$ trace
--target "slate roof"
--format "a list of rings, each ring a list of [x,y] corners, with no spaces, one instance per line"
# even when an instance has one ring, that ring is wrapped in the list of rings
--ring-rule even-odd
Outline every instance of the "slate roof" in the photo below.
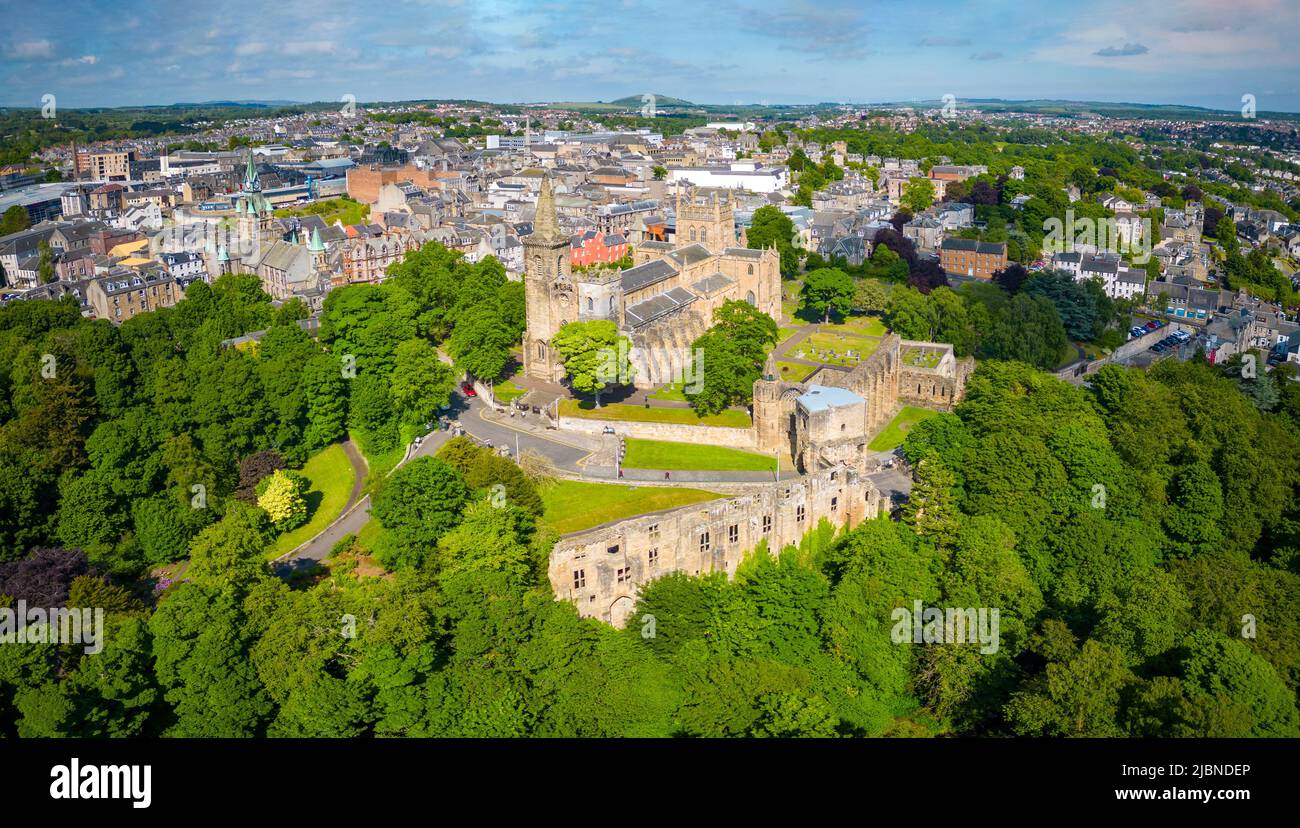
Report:
[[[626,309],[625,316],[633,328],[650,322],[659,317],[672,311],[685,306],[696,300],[696,296],[683,288],[677,287],[631,306]]]
[[[624,292],[632,292],[665,280],[676,274],[676,270],[669,262],[659,259],[622,271],[621,281]]]

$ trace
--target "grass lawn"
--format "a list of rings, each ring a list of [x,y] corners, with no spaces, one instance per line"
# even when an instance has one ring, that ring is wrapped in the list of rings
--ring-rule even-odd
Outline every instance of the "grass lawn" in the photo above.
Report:
[[[928,350],[919,348],[908,348],[901,356],[902,362],[907,365],[930,369],[935,368],[939,363],[942,356],[939,351]]]
[[[675,470],[772,471],[776,468],[774,458],[761,454],[730,448],[706,445],[629,438],[625,442],[627,451],[623,465],[629,468]]]
[[[786,341],[802,330],[802,327],[780,327],[778,333],[778,345]]]
[[[804,350],[802,358],[827,364],[852,367],[856,365],[880,346],[880,340],[859,335],[832,333],[817,333],[803,340],[796,348]],[[849,350],[855,351],[853,357],[846,356]],[[812,354],[813,347],[819,350],[818,354]],[[825,351],[834,351],[836,355],[828,355]],[[799,356],[796,349],[794,356]]]
[[[851,317],[842,323],[822,325],[822,332],[842,333],[878,337],[884,337],[887,331],[883,319],[873,316]]]
[[[279,536],[268,552],[268,557],[275,558],[290,551],[313,537],[325,528],[342,513],[353,485],[353,470],[342,444],[336,443],[327,447],[310,458],[300,472],[310,481],[307,499],[309,519],[303,526]]]
[[[685,380],[679,380],[662,386],[650,395],[651,399],[669,401],[688,402],[683,389],[685,384]]]
[[[873,451],[887,451],[896,448],[902,444],[907,434],[916,423],[940,414],[936,411],[905,405],[899,413],[870,443],[868,448]]]
[[[818,369],[813,366],[809,366],[797,363],[784,361],[778,361],[777,365],[781,372],[780,376],[782,380],[792,382],[801,382]]]
[[[566,480],[558,480],[542,487],[540,492],[545,508],[543,522],[557,532],[563,534],[579,531],[608,522],[636,515],[719,498],[724,495],[697,489],[657,487],[645,487]]]
[[[649,408],[618,403],[604,404],[598,410],[591,401],[566,399],[560,401],[559,410],[560,416],[566,416],[600,420],[618,420],[744,428],[751,427],[752,421],[746,410],[728,409],[719,414],[699,417],[692,408]]]
[[[369,468],[369,473],[365,482],[364,490],[369,492],[400,462],[405,455],[405,442],[399,441],[399,445],[384,451],[375,451],[370,445],[370,436],[363,431],[351,431],[350,435],[360,447]]]
[[[493,393],[498,403],[508,403],[522,396],[527,393],[527,389],[521,388],[515,384],[510,378],[501,382],[497,383],[493,386]]]
[[[311,215],[319,215],[326,224],[333,224],[337,219],[346,225],[364,223],[368,219],[370,207],[346,197],[337,197],[317,201],[301,206],[278,209],[273,212],[276,217],[297,217]]]

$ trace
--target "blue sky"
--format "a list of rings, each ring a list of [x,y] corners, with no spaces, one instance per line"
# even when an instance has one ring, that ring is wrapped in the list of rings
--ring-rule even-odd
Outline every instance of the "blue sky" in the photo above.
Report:
[[[950,93],[958,98],[1040,98],[1189,104],[1236,110],[1249,92],[1260,110],[1300,110],[1300,0],[1166,0],[1157,3],[1116,0],[982,0],[752,0],[531,0],[281,0],[265,3],[246,0],[64,0],[56,5],[0,0],[0,104],[38,107],[48,92],[63,106],[110,106],[212,100],[337,100],[349,93],[361,101],[427,98],[474,98],[501,102],[610,99],[652,91],[703,103],[934,100]]]

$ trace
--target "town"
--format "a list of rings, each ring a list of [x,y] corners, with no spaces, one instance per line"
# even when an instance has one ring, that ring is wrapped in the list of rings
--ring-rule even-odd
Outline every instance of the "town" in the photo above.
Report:
[[[717,29],[717,48],[666,40],[648,47],[615,27],[655,29],[657,14],[573,7],[494,13],[456,4],[394,4],[371,29],[296,10],[210,21],[199,11],[54,27],[31,13],[0,48],[10,94],[0,122],[0,605],[96,618],[95,647],[70,647],[51,631],[0,643],[0,735],[25,738],[486,739],[934,737],[933,742],[1297,738],[1300,726],[1300,104],[1272,86],[1295,62],[1279,45],[1275,72],[1202,51],[1223,82],[1160,64],[1229,12],[1176,7],[1128,38],[1075,27],[1049,48],[1011,21],[978,46],[939,19],[884,44],[889,69],[857,74],[882,21],[851,8],[772,4]],[[1014,98],[925,89],[933,66]],[[182,32],[190,56],[171,64],[152,28]],[[1265,37],[1268,11],[1223,23],[1225,50],[1241,25]],[[160,761],[153,808],[185,785]],[[511,59],[545,52],[515,72]]]

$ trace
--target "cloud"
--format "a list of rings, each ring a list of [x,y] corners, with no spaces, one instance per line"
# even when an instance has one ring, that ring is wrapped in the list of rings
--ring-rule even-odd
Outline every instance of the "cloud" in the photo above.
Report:
[[[9,57],[22,60],[26,60],[52,57],[53,51],[51,42],[47,39],[36,39],[13,44],[5,51]]]
[[[60,65],[64,66],[85,65],[94,65],[99,61],[96,55],[84,55],[77,58],[66,58],[60,61]]]
[[[971,60],[980,61],[994,61],[1002,59],[1005,55],[999,51],[986,51],[984,52],[976,53],[971,55]]]
[[[960,37],[932,36],[919,39],[915,44],[919,47],[951,47],[966,46],[971,43],[970,38]]]
[[[1144,54],[1149,52],[1148,47],[1139,43],[1127,43],[1120,47],[1107,47],[1100,49],[1092,54],[1102,57],[1115,57],[1134,56]]]
[[[241,42],[234,50],[236,55],[242,56],[255,55],[265,52],[267,48],[267,43],[259,41]]]

